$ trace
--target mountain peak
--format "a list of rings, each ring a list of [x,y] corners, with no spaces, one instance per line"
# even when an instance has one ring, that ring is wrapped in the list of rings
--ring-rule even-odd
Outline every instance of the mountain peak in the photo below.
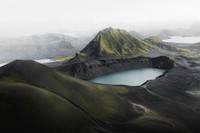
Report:
[[[114,35],[123,33],[124,35],[124,33],[128,34],[128,32],[124,31],[126,30],[111,28],[113,27],[110,27],[106,28],[98,32],[98,33],[93,40],[97,40],[101,41],[99,40],[106,36],[113,36]]]
[[[109,27],[107,28],[106,28],[100,31],[99,33],[111,33],[124,32],[128,33],[128,32],[122,29],[115,28]]]
[[[95,37],[81,52],[81,53],[91,57],[105,57],[110,56],[108,57],[115,56],[139,56],[144,54],[148,52],[150,47],[148,44],[139,38],[134,36],[130,35],[127,31],[119,29],[115,29],[111,27],[109,27],[99,32]]]
[[[114,28],[112,27],[108,27],[104,29],[101,31],[105,31],[114,30]]]

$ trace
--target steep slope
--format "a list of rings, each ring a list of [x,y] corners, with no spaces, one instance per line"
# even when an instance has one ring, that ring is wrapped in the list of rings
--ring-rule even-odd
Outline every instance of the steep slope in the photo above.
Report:
[[[118,56],[138,56],[143,55],[150,51],[153,47],[154,46],[150,45],[139,38],[131,35],[127,32],[124,30],[110,28],[106,28],[98,33],[94,39],[79,53],[84,54],[91,57],[97,57],[95,58],[101,57]]]

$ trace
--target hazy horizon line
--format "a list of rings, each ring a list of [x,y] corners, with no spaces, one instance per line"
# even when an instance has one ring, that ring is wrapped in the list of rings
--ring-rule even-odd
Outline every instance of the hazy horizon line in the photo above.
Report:
[[[179,23],[175,24],[171,23],[166,26],[163,26],[168,23],[170,22],[162,22],[164,23],[154,24],[156,23],[151,23],[147,26],[148,25],[142,24],[138,25],[129,23],[114,23],[100,24],[102,25],[97,24],[95,28],[95,24],[94,24],[90,27],[82,29],[81,28],[79,29],[78,27],[73,29],[67,28],[65,27],[67,26],[56,26],[51,28],[53,29],[48,28],[41,25],[41,26],[36,25],[27,27],[23,27],[23,28],[19,26],[18,28],[11,28],[11,30],[4,28],[4,30],[0,28],[0,38],[12,38],[19,37],[36,35],[53,34],[60,34],[76,36],[84,36],[85,33],[86,37],[88,34],[92,34],[99,31],[109,27],[111,27],[119,29],[123,29],[129,32],[130,31],[135,31],[140,33],[157,32],[164,30],[170,30],[183,29],[187,29],[193,26],[194,25],[200,25],[200,22],[192,22],[194,23],[189,22],[184,24],[185,25],[180,25]],[[5,33],[6,29],[8,31],[7,34]]]

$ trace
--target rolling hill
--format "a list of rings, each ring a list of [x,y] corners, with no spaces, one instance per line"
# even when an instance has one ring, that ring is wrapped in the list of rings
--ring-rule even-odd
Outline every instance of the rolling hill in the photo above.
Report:
[[[7,132],[11,131],[12,132],[62,132],[89,132],[89,128],[94,127],[90,130],[107,130],[107,127],[102,123],[107,122],[118,122],[122,120],[127,121],[134,113],[134,111],[130,110],[131,105],[121,95],[125,94],[128,91],[123,87],[116,87],[100,85],[96,85],[91,83],[68,76],[65,76],[52,70],[46,66],[32,61],[15,61],[0,68],[0,113],[1,121],[0,123],[1,131]]]

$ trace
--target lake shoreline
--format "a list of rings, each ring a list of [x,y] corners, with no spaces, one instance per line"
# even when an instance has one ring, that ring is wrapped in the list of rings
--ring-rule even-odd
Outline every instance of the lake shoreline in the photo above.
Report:
[[[174,67],[174,62],[169,58],[165,56],[160,56],[155,58],[145,57],[128,58],[116,59],[112,59],[102,60],[104,59],[92,61],[82,62],[71,64],[65,63],[59,66],[56,66],[52,68],[63,73],[67,75],[70,75],[77,78],[86,80],[89,79],[100,76],[104,74],[115,72],[117,72],[130,69],[143,68],[153,68],[166,69],[166,70],[170,69]]]
[[[88,80],[89,81],[95,83],[103,84],[114,85],[122,85],[135,86],[139,86],[143,84],[144,83],[149,80],[153,80],[162,75],[165,71],[165,70],[154,68],[137,68],[139,69],[134,69],[126,70],[118,72],[111,73],[99,76]]]

